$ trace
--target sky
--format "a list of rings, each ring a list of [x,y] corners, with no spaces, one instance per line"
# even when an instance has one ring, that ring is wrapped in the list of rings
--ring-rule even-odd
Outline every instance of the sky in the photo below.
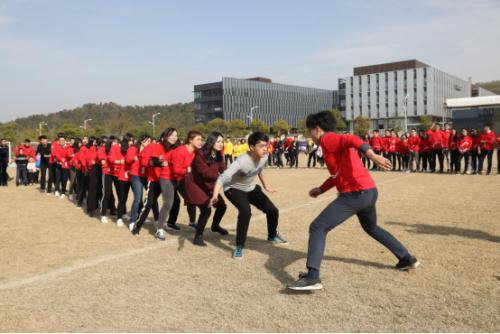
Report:
[[[113,102],[123,105],[167,104],[193,101],[193,84],[219,81],[223,77],[245,78],[259,76],[271,78],[274,82],[337,90],[337,79],[352,75],[352,67],[409,59],[416,59],[466,80],[470,76],[474,82],[500,80],[500,0],[461,1],[457,0],[421,1],[388,0],[368,1],[326,1],[263,0],[239,1],[111,0],[0,0],[0,123],[33,114],[46,114],[80,106],[86,103]]]

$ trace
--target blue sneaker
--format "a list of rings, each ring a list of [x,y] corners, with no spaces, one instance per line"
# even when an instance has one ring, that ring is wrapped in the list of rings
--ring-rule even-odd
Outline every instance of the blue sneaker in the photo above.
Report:
[[[233,254],[233,259],[240,260],[242,259],[243,253],[243,247],[241,246],[237,246],[234,251]]]
[[[288,241],[285,239],[278,233],[274,238],[268,238],[268,241],[270,241],[274,243],[275,244],[288,244]]]

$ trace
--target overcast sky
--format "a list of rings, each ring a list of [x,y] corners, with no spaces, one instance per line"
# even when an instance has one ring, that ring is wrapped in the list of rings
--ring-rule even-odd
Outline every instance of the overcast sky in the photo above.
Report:
[[[237,1],[132,1],[0,0],[0,122],[38,113],[45,114],[79,106],[85,103],[111,101],[124,105],[166,104],[193,101],[193,84],[217,81],[223,76],[244,78],[263,75],[276,82],[330,89],[337,89],[337,78],[352,75],[352,67],[408,59],[417,59],[464,79],[471,76],[474,82],[500,80],[500,0],[470,1],[271,1],[267,0]]]

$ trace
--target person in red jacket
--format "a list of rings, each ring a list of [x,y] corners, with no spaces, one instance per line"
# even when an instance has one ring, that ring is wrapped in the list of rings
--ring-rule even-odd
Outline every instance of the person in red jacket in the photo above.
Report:
[[[432,147],[431,160],[430,159],[431,168],[431,172],[436,172],[437,165],[437,161],[439,161],[439,172],[442,173],[444,172],[444,166],[443,143],[444,141],[443,136],[443,132],[442,132],[439,124],[433,123],[431,127],[427,131],[427,135],[429,136],[429,140]]]
[[[391,136],[388,140],[388,144],[387,148],[388,152],[388,157],[392,164],[393,169],[391,170],[395,171],[396,169],[397,156],[400,139],[397,137],[397,133],[393,130],[390,132],[390,136]],[[399,169],[401,169],[401,165],[400,164]]]
[[[135,145],[130,146],[126,155],[126,163],[130,164],[131,187],[134,197],[131,209],[129,229],[133,227],[133,224],[137,219],[143,207],[142,197],[144,188],[146,190],[148,186],[148,167],[150,158],[147,154],[148,150],[147,149],[151,143],[151,137],[145,133],[140,138]],[[158,222],[159,213],[157,201],[154,201],[151,208],[154,216],[154,220]]]
[[[89,182],[89,173],[86,161],[86,157],[88,150],[89,136],[84,136],[81,141],[81,144],[78,150],[75,154],[75,161],[74,165],[77,166],[76,171],[76,182],[77,186],[76,199],[77,207],[81,207],[83,200],[86,196],[88,192]]]
[[[66,145],[65,135],[61,133],[58,136],[58,144],[54,143],[52,146],[52,153],[55,166],[55,176],[56,181],[55,194],[56,197],[65,198],[67,183],[69,175],[68,151]]]
[[[427,172],[432,169],[431,168],[432,145],[428,135],[424,132],[421,136],[420,152],[420,156],[422,160],[422,172]]]
[[[492,159],[495,142],[495,133],[491,129],[489,125],[485,125],[482,132],[480,136],[480,147],[481,151],[479,161],[478,174],[481,175],[482,173],[484,160],[487,156],[488,165],[486,173],[488,176],[491,172],[492,168]]]
[[[497,175],[500,175],[500,132],[498,132],[496,137],[497,151]]]
[[[185,180],[185,192],[184,196],[186,203],[197,206],[200,210],[200,215],[196,227],[196,231],[193,243],[198,246],[206,246],[203,237],[204,230],[211,213],[210,199],[211,199],[216,182],[219,176],[226,168],[221,151],[224,144],[224,139],[222,134],[217,132],[213,132],[209,134],[203,147],[195,151],[195,157],[192,164],[191,175],[188,175]],[[227,207],[221,195],[213,206],[216,208],[213,219],[211,230],[222,235],[227,235],[228,231],[219,225],[226,211]]]
[[[447,171],[449,174],[451,167],[451,165],[456,162],[451,159],[451,154],[449,146],[451,131],[452,130],[449,124],[448,123],[444,123],[444,131],[443,129],[442,134],[443,142],[442,140],[443,146],[443,150],[442,148],[443,155],[443,159],[446,161]]]
[[[162,195],[161,180],[172,179],[169,158],[172,152],[179,144],[177,130],[174,128],[168,128],[161,134],[159,143],[152,143],[145,145],[141,153],[141,167],[147,167],[147,177],[148,183],[145,204],[140,211],[138,218],[129,225],[132,234],[138,235],[149,213],[156,203],[159,196]],[[174,192],[173,191],[170,198],[164,198],[163,208],[162,206],[163,214],[159,214],[156,225],[157,230],[154,237],[159,240],[165,240],[165,222],[174,202],[179,201],[178,196],[175,200]]]
[[[389,159],[390,159],[389,147],[390,145],[391,131],[389,130],[385,130],[385,136],[381,139],[383,139],[383,156]]]
[[[105,153],[105,145],[108,138],[104,136],[99,138],[89,138],[87,144],[83,163],[86,165],[87,174],[87,178],[84,177],[84,182],[89,182],[84,185],[83,195],[82,192],[79,196],[78,204],[81,206],[85,197],[86,199],[86,203],[87,213],[90,217],[94,216],[99,208],[100,202],[102,195],[102,181],[103,177],[102,170],[102,163],[98,156],[98,151],[101,150],[101,159]]]
[[[472,147],[472,138],[468,135],[468,131],[464,128],[461,130],[461,134],[460,141],[458,147],[459,155],[460,153],[459,162],[459,168],[461,164],[461,160],[464,159],[464,169],[463,174],[470,173],[470,151]],[[459,170],[460,172],[460,167]]]
[[[115,163],[115,175],[118,180],[118,187],[117,191],[118,197],[117,220],[116,223],[118,227],[124,226],[123,218],[126,213],[126,206],[128,198],[129,191],[131,186],[131,177],[130,172],[131,164],[126,158],[127,153],[130,147],[134,147],[135,142],[135,138],[132,134],[128,133],[122,137],[122,140],[120,146],[120,151],[114,154],[112,152],[110,155],[112,160],[115,160],[115,162],[119,162],[118,167]]]
[[[370,145],[376,154],[381,155],[383,154],[384,146],[384,140],[380,136],[379,130],[376,129],[372,131],[372,136],[370,139]],[[373,166],[371,170],[375,170],[378,168],[377,167],[374,163]]]
[[[298,280],[288,286],[289,289],[298,290],[317,290],[323,287],[320,278],[320,267],[323,257],[327,233],[354,215],[357,215],[363,230],[391,251],[399,261],[395,267],[400,270],[405,270],[416,268],[419,264],[416,258],[393,236],[377,224],[376,203],[378,195],[376,185],[370,174],[363,166],[356,152],[360,150],[377,165],[385,170],[390,170],[392,166],[389,160],[374,153],[370,146],[362,142],[358,137],[350,135],[342,135],[334,133],[336,125],[335,119],[330,112],[321,112],[307,116],[306,125],[313,140],[322,147],[325,160],[330,175],[322,185],[310,190],[309,195],[314,199],[335,186],[340,194],[333,202],[329,204],[311,224],[309,230],[309,240],[307,258],[307,274],[300,274]]]
[[[102,190],[100,204],[101,223],[105,224],[109,222],[107,216],[108,208],[112,216],[116,214],[115,200],[112,189],[114,183],[116,188],[118,188],[118,180],[114,176],[115,169],[114,168],[114,161],[111,163],[109,156],[111,152],[111,149],[114,145],[119,147],[114,148],[114,153],[120,149],[117,138],[114,136],[110,136],[104,144],[97,150],[97,158],[101,161],[102,173]]]
[[[479,168],[479,163],[481,151],[480,135],[477,129],[473,128],[471,131],[472,145],[471,154],[470,152],[471,164],[471,173],[474,174],[478,174]]]
[[[402,171],[409,173],[410,172],[409,165],[409,145],[408,138],[403,134],[400,139],[398,150],[398,154],[400,154],[401,158],[402,168],[403,166]]]
[[[418,136],[416,128],[412,128],[410,132],[410,135],[408,139],[409,159],[408,168],[411,172],[415,172],[420,171],[420,156],[419,158],[420,150],[421,138]],[[414,170],[414,166],[415,164],[415,168]]]
[[[184,196],[184,180],[187,174],[191,173],[191,165],[195,155],[195,150],[201,148],[202,140],[202,135],[200,132],[191,130],[188,134],[184,144],[175,149],[170,156],[170,164],[173,176],[174,184],[176,190],[180,195]],[[177,224],[176,223],[179,211],[179,206],[175,201],[167,221],[167,227],[171,229],[178,230]],[[196,227],[196,206],[191,205],[187,205],[187,208],[190,222],[189,223],[189,227]]]
[[[371,167],[370,160],[365,157],[364,155],[360,154],[359,154],[363,164],[369,171]],[[370,143],[370,137],[368,133],[364,133],[366,134],[362,137],[363,142],[369,145]]]
[[[68,198],[70,201],[74,201],[74,196],[77,192],[76,172],[76,168],[79,167],[76,159],[75,158],[76,153],[79,151],[81,144],[81,139],[77,138],[71,138],[69,143],[66,146],[67,155],[68,163],[68,173],[69,177],[68,179],[69,183],[68,190]]]
[[[457,132],[456,129],[453,128],[448,139],[448,147],[450,155],[449,173],[454,174],[459,174],[460,172],[460,154],[458,150],[458,148],[460,141],[460,136]]]

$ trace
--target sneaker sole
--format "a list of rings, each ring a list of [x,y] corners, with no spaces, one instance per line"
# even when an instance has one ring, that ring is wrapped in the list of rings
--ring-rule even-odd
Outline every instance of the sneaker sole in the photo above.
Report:
[[[398,270],[403,271],[412,270],[410,269],[415,269],[420,266],[420,262],[417,261],[417,262],[412,265],[407,266],[400,268],[398,268]]]
[[[287,288],[292,290],[299,291],[308,291],[319,290],[323,289],[323,287],[322,283],[316,283],[316,284],[308,286],[302,287],[292,287],[288,286]]]

